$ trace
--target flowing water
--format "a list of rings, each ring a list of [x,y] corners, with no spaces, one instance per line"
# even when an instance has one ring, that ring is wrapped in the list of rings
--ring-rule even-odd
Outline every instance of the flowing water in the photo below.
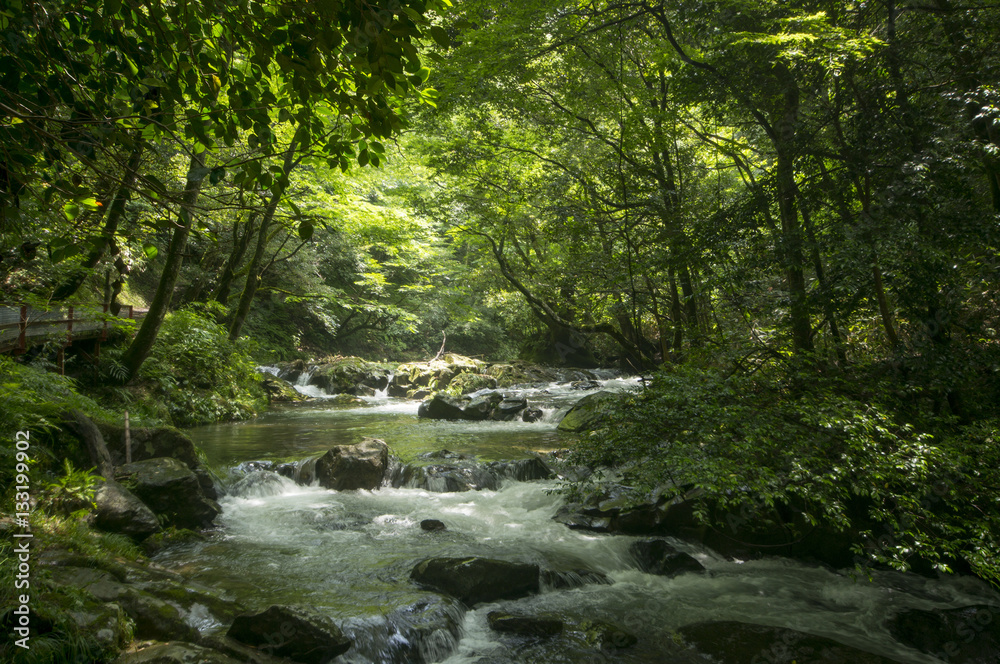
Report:
[[[709,571],[668,578],[642,573],[628,550],[637,538],[573,531],[551,519],[561,504],[553,481],[507,482],[499,490],[435,493],[419,489],[384,487],[377,491],[335,492],[256,470],[220,501],[224,508],[217,531],[207,541],[166,549],[156,561],[223,591],[250,610],[276,603],[306,604],[333,616],[356,643],[339,661],[354,664],[439,662],[445,664],[517,662],[709,662],[678,645],[674,630],[699,621],[732,620],[798,629],[905,662],[924,664],[941,661],[895,643],[883,626],[886,616],[908,608],[934,609],[979,604],[999,605],[997,594],[971,578],[934,579],[877,571],[871,581],[850,574],[780,558],[746,561],[728,560],[698,546],[678,541],[673,544],[697,558]],[[484,459],[510,459],[565,446],[572,441],[555,430],[561,412],[586,393],[553,383],[524,390],[530,404],[547,412],[541,422],[441,422],[416,419],[417,403],[383,397],[367,398],[362,406],[342,407],[320,401],[275,412],[249,423],[205,427],[190,432],[217,469],[228,471],[248,460],[288,460],[321,453],[334,444],[351,444],[366,436],[381,438],[403,459],[444,448]],[[482,605],[471,611],[411,584],[408,573],[423,558],[480,556],[533,563],[550,570],[588,570],[605,574],[612,583],[563,588],[543,587],[543,592],[528,598]],[[502,637],[487,626],[486,614],[498,608],[531,614],[559,614],[570,627],[556,640]],[[634,647],[604,653],[589,646],[584,639],[587,621],[610,621],[640,638]],[[423,519],[439,519],[448,526],[445,532],[425,532],[418,526]],[[605,390],[637,387],[635,380],[603,380]],[[199,617],[198,626],[206,631],[221,627],[210,615]]]

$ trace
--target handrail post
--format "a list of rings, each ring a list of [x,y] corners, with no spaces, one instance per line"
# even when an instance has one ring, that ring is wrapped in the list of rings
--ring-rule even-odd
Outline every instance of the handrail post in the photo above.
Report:
[[[18,346],[18,352],[22,353],[26,351],[26,335],[28,316],[28,308],[26,305],[22,305],[20,309],[20,320],[19,324],[20,328]]]

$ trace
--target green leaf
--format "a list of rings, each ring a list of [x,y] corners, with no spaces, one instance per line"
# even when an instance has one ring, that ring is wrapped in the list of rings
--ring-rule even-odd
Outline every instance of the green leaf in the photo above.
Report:
[[[432,26],[430,29],[430,33],[432,37],[438,44],[444,48],[450,48],[451,44],[451,40],[446,30],[445,30],[439,26]]]
[[[68,221],[72,221],[76,219],[79,215],[81,211],[80,207],[78,204],[70,202],[71,203],[66,203],[63,207],[63,213]]]
[[[312,223],[308,221],[303,221],[299,226],[298,231],[298,235],[302,241],[308,241],[312,238],[314,231],[314,227]]]
[[[155,245],[148,243],[143,243],[143,252],[147,258],[151,260],[155,258],[158,254],[158,249]]]

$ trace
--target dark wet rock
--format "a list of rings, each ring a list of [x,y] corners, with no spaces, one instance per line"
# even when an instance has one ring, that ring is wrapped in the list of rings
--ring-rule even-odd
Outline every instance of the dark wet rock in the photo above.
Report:
[[[820,637],[789,629],[729,621],[695,623],[682,627],[677,631],[686,644],[701,652],[727,664],[757,664],[762,661],[794,662],[801,664],[890,664],[897,661],[860,650],[824,637]]]
[[[920,651],[955,664],[994,664],[1000,661],[1000,606],[976,605],[961,608],[929,611],[913,609],[898,613],[887,621],[887,628],[894,638],[902,643]]]
[[[530,457],[532,458],[507,461],[489,462],[484,466],[489,470],[496,473],[499,477],[523,482],[539,480],[548,480],[556,477],[556,473],[549,467],[547,463],[538,456]]]
[[[434,519],[426,519],[421,521],[420,526],[422,530],[432,532],[439,531],[443,531],[447,529],[445,524],[442,521]]]
[[[545,637],[557,635],[564,630],[564,622],[558,617],[549,615],[539,615],[535,616],[514,614],[500,611],[491,611],[487,616],[488,625],[495,631],[516,634],[522,636],[530,636]]]
[[[490,419],[494,409],[502,399],[502,396],[496,393],[475,397],[469,400],[462,408],[462,419],[474,421],[480,421]]]
[[[343,634],[338,626],[329,618],[313,611],[300,607],[275,605],[258,614],[237,616],[227,633],[228,637],[257,648],[265,653],[279,657],[285,657],[302,664],[325,664],[349,650],[352,644]]]
[[[417,400],[421,400],[425,399],[430,396],[431,392],[426,389],[421,388],[412,390],[407,393],[407,398]]]
[[[277,464],[275,462],[268,460],[255,460],[251,461],[246,461],[236,465],[233,469],[237,474],[242,475],[248,474],[255,471],[276,471]]]
[[[566,413],[558,426],[558,430],[573,433],[592,431],[605,426],[609,416],[623,397],[619,394],[602,391],[583,397]]]
[[[165,518],[168,524],[183,528],[201,528],[210,526],[213,520],[221,511],[221,507],[214,501],[205,496],[197,477],[185,464],[174,458],[163,457],[134,462],[120,467],[117,471],[117,479],[151,509],[154,513]]]
[[[687,572],[701,572],[706,569],[695,559],[687,553],[680,552],[663,540],[642,540],[631,543],[630,552],[635,558],[640,569],[646,573],[671,577]]]
[[[247,660],[233,658],[215,650],[191,643],[180,641],[170,641],[144,645],[138,652],[124,653],[115,660],[112,664],[245,664]]]
[[[581,587],[587,585],[610,585],[614,582],[602,573],[584,569],[575,569],[571,570],[542,570],[540,579],[543,585],[553,589],[569,589]]]
[[[459,398],[442,395],[437,395],[421,403],[418,412],[418,417],[430,419],[459,420],[464,419],[464,414],[463,409],[466,402]]]
[[[529,423],[536,422],[542,419],[544,412],[538,408],[528,407],[521,411],[521,421]]]
[[[291,362],[278,362],[275,366],[278,370],[277,377],[283,380],[293,384],[298,380],[302,373],[307,372],[307,366],[304,360],[299,359]]]
[[[106,531],[125,534],[137,540],[141,540],[159,531],[161,527],[156,516],[149,507],[122,485],[112,479],[102,482],[94,496],[95,507],[91,519],[94,526]]]
[[[571,389],[576,390],[590,390],[599,389],[602,385],[596,381],[590,380],[576,380],[571,383]]]
[[[491,418],[498,421],[511,421],[517,419],[520,415],[528,406],[526,399],[522,398],[504,398],[500,403],[495,406]]]
[[[389,447],[384,441],[372,438],[365,438],[361,443],[354,445],[343,445],[334,447],[316,461],[315,468],[316,479],[322,487],[340,491],[361,489],[374,490],[380,487],[389,464]]]
[[[411,579],[423,586],[456,598],[470,606],[483,602],[520,598],[538,592],[540,571],[537,565],[474,557],[464,558],[432,558],[417,564],[411,572]]]
[[[203,493],[206,497],[212,500],[218,500],[220,496],[220,487],[217,483],[211,472],[202,465],[192,469],[196,476]]]

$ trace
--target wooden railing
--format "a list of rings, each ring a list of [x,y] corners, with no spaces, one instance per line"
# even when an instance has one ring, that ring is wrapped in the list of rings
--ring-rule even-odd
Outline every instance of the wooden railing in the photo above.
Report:
[[[28,306],[0,306],[0,352],[23,353],[28,347],[54,341],[64,346],[72,344],[75,339],[105,339],[108,331],[116,319],[142,320],[148,310],[128,306],[122,306],[119,316],[107,314],[107,308],[69,307],[43,310]]]

